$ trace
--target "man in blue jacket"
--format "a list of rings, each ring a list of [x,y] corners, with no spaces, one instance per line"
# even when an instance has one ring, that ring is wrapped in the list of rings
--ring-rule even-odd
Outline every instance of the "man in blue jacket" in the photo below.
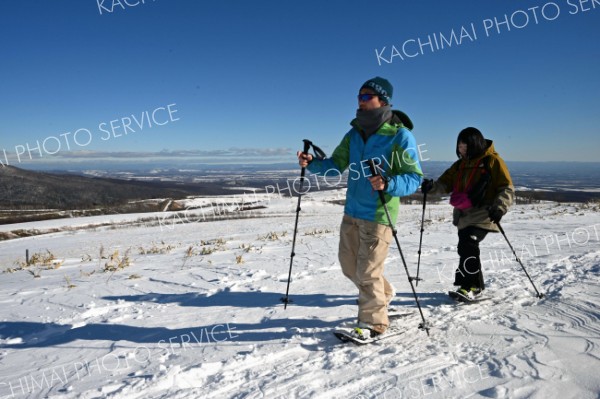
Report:
[[[394,288],[383,276],[384,264],[392,237],[392,232],[383,206],[376,191],[383,190],[393,224],[398,217],[399,197],[413,194],[421,184],[422,173],[418,157],[416,142],[411,132],[413,125],[407,115],[400,111],[392,110],[390,103],[394,89],[389,81],[379,76],[364,82],[359,91],[356,118],[351,121],[351,128],[334,151],[331,157],[322,160],[313,159],[312,155],[298,152],[299,165],[316,174],[331,174],[332,169],[340,173],[349,170],[344,215],[340,230],[339,259],[343,273],[356,285],[359,291],[358,327],[363,331],[362,337],[373,336],[385,332],[389,324],[386,308],[395,296]],[[377,160],[383,176],[371,176],[367,162],[372,159]]]

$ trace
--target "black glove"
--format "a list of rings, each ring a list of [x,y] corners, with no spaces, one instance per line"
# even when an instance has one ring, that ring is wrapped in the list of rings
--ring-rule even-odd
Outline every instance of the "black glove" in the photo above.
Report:
[[[501,209],[496,206],[493,206],[488,209],[488,214],[491,221],[497,224],[499,223],[501,219],[504,215],[504,213]]]
[[[424,179],[421,186],[421,190],[423,194],[425,194],[432,190],[432,189],[434,185],[434,180],[432,179]]]

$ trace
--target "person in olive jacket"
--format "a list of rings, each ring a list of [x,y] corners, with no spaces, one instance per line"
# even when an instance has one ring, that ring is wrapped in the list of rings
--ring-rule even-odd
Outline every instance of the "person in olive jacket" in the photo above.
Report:
[[[456,154],[460,158],[435,181],[428,179],[424,180],[421,187],[423,193],[451,193],[450,203],[454,206],[453,215],[453,224],[457,226],[459,239],[457,251],[461,261],[455,273],[454,285],[459,286],[457,293],[470,299],[476,298],[485,288],[481,267],[479,243],[484,239],[488,232],[499,232],[497,224],[514,201],[514,187],[508,170],[505,163],[495,150],[492,141],[485,139],[480,131],[472,126],[461,131],[457,139]]]

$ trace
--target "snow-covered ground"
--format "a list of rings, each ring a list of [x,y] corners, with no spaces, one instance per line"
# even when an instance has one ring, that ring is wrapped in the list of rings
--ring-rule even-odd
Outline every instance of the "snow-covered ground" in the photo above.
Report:
[[[444,204],[427,206],[418,294],[425,317],[432,327],[430,337],[417,328],[420,319],[397,248],[392,244],[385,271],[398,290],[396,306],[413,313],[399,320],[406,333],[366,347],[340,343],[329,330],[356,317],[356,288],[341,275],[337,260],[338,234],[343,208],[329,201],[344,193],[318,192],[303,197],[290,294],[293,301],[285,310],[280,300],[286,289],[296,204],[296,198],[262,199],[264,207],[249,218],[205,222],[200,216],[157,216],[158,223],[130,223],[140,216],[83,218],[35,223],[35,229],[82,226],[113,220],[114,225],[83,229],[71,228],[43,235],[0,242],[0,268],[6,273],[0,274],[0,398],[544,398],[599,398],[600,389],[600,312],[600,214],[598,206],[545,204],[515,206],[502,222],[508,236],[539,290],[548,296],[540,301],[500,233],[488,235],[482,246],[488,300],[473,305],[457,305],[447,298],[457,261],[455,228],[451,225],[451,208]],[[412,275],[416,270],[422,206],[402,206],[398,221],[398,236]],[[37,264],[22,268],[27,248],[31,255],[40,254]]]

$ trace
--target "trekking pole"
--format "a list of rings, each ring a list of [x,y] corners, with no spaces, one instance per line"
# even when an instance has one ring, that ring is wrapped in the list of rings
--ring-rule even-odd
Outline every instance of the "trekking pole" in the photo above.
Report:
[[[295,255],[295,247],[297,231],[299,216],[301,209],[300,205],[302,196],[302,188],[303,186],[306,168],[302,167],[301,169],[300,186],[297,205],[295,222],[290,261],[288,278],[286,292],[285,297],[282,297],[281,300],[284,304],[284,309],[286,309],[288,303],[293,302],[289,297],[289,292],[291,277],[293,260]],[[304,145],[303,154],[308,154],[308,152],[312,143],[308,139],[303,139]]]
[[[397,237],[397,230],[392,222],[386,202],[384,194],[382,190],[377,190],[381,202],[383,206],[394,238],[398,248],[404,268],[406,272],[408,279],[410,285],[422,320],[422,322],[419,326],[419,329],[424,329],[429,337],[429,328],[427,323],[425,320],[419,301],[410,275],[408,269],[399,241]],[[374,162],[371,158],[368,162],[371,172],[372,176],[378,176],[380,175]]]
[[[418,254],[417,274],[415,278],[411,278],[415,280],[416,280],[416,285],[418,288],[418,283],[421,279],[422,280],[419,276],[420,264],[421,252],[422,244],[422,240],[424,229],[424,218],[425,214],[426,202],[427,192],[424,192],[423,201],[423,209],[421,223],[420,236]]]
[[[516,253],[513,247],[507,237],[502,227],[498,221],[496,224],[507,242],[515,257],[518,262],[522,268],[537,294],[536,296],[540,299],[544,298],[545,295],[539,292],[527,271],[519,258]]]

